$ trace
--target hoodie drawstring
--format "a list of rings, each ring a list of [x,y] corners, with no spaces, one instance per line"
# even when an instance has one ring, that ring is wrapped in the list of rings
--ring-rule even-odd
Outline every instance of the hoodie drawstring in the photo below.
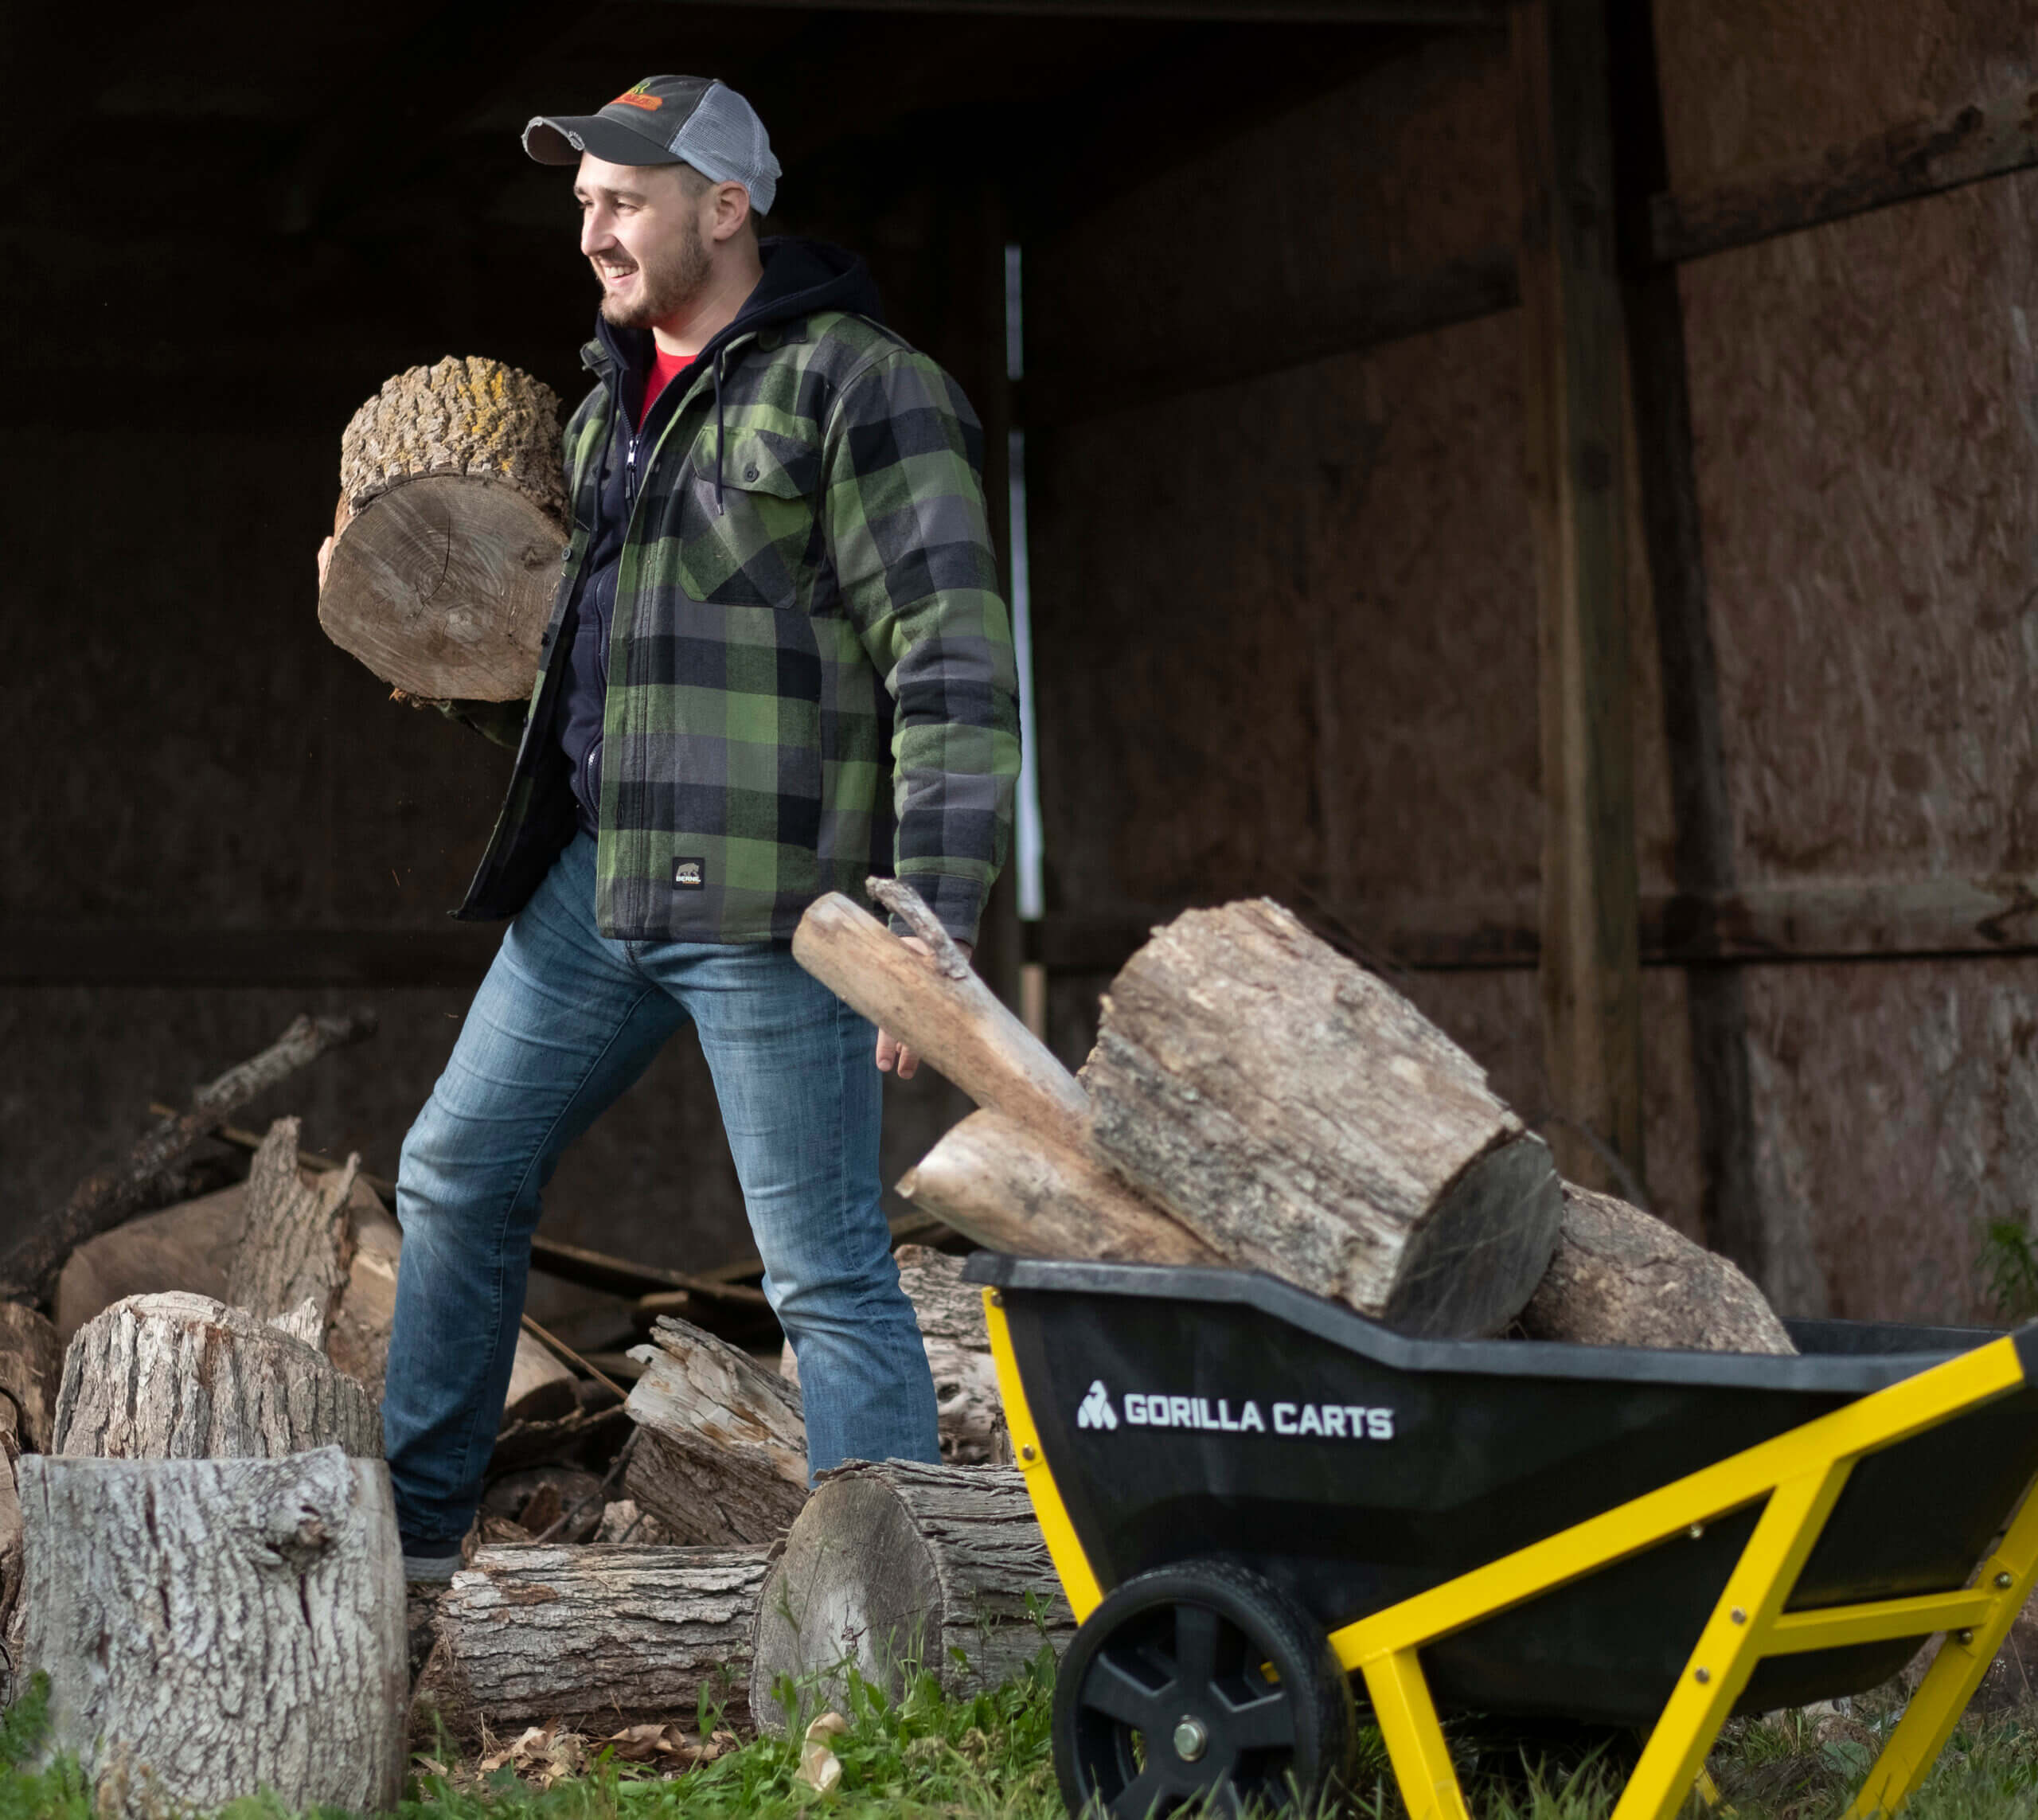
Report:
[[[722,384],[722,362],[724,350],[718,347],[714,355],[713,367],[716,407],[716,503],[718,516],[724,508],[723,459],[725,438],[724,424]]]

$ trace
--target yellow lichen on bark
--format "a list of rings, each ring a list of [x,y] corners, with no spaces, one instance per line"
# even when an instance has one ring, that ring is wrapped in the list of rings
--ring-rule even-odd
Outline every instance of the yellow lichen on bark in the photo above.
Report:
[[[569,519],[561,470],[559,400],[549,387],[520,370],[486,358],[451,357],[393,377],[355,413],[342,436],[341,477],[342,496],[354,514],[398,484],[428,475],[453,475],[497,480],[516,487],[563,529]]]

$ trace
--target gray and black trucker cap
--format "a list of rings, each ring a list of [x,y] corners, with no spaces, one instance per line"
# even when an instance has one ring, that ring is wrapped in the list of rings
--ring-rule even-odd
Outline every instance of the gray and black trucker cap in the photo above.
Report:
[[[590,116],[535,116],[525,128],[522,142],[528,155],[543,164],[572,165],[587,151],[610,163],[641,166],[685,162],[713,182],[739,182],[746,186],[755,211],[769,212],[781,171],[759,117],[744,98],[718,80],[666,74],[645,79]]]

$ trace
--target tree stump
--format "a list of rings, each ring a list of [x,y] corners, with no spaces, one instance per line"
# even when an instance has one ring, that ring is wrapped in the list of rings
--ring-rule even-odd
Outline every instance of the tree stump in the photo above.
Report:
[[[397,688],[424,698],[509,701],[529,694],[559,574],[570,514],[564,495],[556,394],[529,375],[487,359],[451,358],[392,377],[355,415],[342,437],[342,500],[318,606],[319,623],[333,640]]]
[[[14,1303],[0,1303],[0,1400],[10,1404],[17,1414],[14,1431],[22,1451],[45,1451],[50,1447],[62,1369],[63,1352],[53,1324],[34,1310]]]
[[[673,1317],[662,1317],[654,1327],[654,1344],[631,1350],[649,1368],[631,1390],[626,1408],[639,1436],[623,1482],[625,1494],[659,1521],[676,1542],[703,1546],[768,1542],[783,1535],[806,1496],[806,1434],[799,1389],[725,1342]]]
[[[896,1462],[851,1464],[826,1474],[792,1527],[759,1602],[751,1681],[752,1717],[762,1729],[783,1730],[785,1714],[772,1689],[787,1677],[816,1705],[841,1703],[841,1669],[846,1665],[895,1696],[903,1689],[903,1668],[916,1666],[932,1674],[951,1697],[998,1685],[1025,1666],[1047,1643],[1060,1655],[1076,1628],[1018,1470],[1005,1468],[937,1467]]]
[[[54,1453],[76,1456],[142,1459],[278,1457],[334,1444],[352,1456],[380,1457],[380,1412],[359,1384],[340,1372],[322,1353],[246,1313],[201,1296],[174,1293],[131,1298],[103,1312],[78,1333],[67,1356],[54,1420]]]
[[[407,1689],[400,1553],[386,1467],[330,1447],[276,1460],[106,1460],[25,1457],[20,1470],[25,1545],[26,1669],[49,1675],[49,1751],[73,1753],[96,1789],[96,1814],[143,1815],[216,1807],[267,1787],[291,1813],[318,1802],[353,1811],[391,1809],[401,1793]]]
[[[692,1717],[702,1691],[734,1721],[746,1717],[751,1643],[757,1599],[766,1576],[766,1548],[532,1545],[480,1550],[440,1599],[435,1624],[437,1644],[420,1679],[417,1697],[463,1740],[529,1724],[599,1718],[604,1728]]]
[[[1553,1262],[1521,1315],[1521,1329],[1531,1338],[1593,1344],[1790,1354],[1797,1351],[1782,1322],[1756,1286],[1730,1260],[1698,1246],[1661,1220],[1616,1198],[1566,1183],[1561,1232]]]
[[[1329,947],[1279,905],[1263,899],[1186,913],[1162,929],[1126,965],[1105,998],[1098,1045],[1083,1073],[1094,1105],[1094,1145],[1130,1182],[1236,1263],[1260,1267],[1413,1334],[1455,1337],[1495,1333],[1519,1313],[1550,1261],[1562,1209],[1559,1184],[1546,1146],[1488,1089],[1483,1070],[1394,990]]]

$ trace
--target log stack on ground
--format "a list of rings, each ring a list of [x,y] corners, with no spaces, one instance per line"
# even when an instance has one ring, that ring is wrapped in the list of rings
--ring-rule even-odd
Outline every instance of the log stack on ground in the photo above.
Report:
[[[842,1671],[847,1666],[896,1697],[908,1667],[930,1671],[951,1697],[994,1685],[1025,1666],[1045,1643],[1061,1653],[1075,1627],[1018,1470],[1008,1468],[934,1467],[896,1462],[854,1464],[826,1474],[793,1525],[758,1603],[749,1705],[760,1728],[781,1729],[785,1718],[771,1693],[781,1677],[789,1677],[823,1705],[843,1702]]]
[[[599,1718],[603,1728],[691,1717],[704,1690],[736,1723],[746,1717],[752,1636],[769,1550],[763,1545],[716,1548],[539,1545],[482,1549],[439,1601],[435,1647],[419,1681],[418,1705],[463,1740],[527,1724]]]
[[[386,1467],[330,1447],[275,1459],[113,1460],[25,1457],[20,1470],[25,1540],[25,1670],[49,1676],[48,1750],[74,1755],[95,1789],[93,1812],[110,1816],[209,1811],[267,1787],[290,1813],[317,1804],[351,1812],[389,1810],[401,1792],[407,1686],[400,1553]]]
[[[36,1310],[18,1303],[0,1303],[0,1401],[13,1408],[18,1443],[23,1451],[46,1451],[51,1443],[63,1367],[63,1349],[53,1324]]]
[[[530,376],[490,360],[450,358],[393,377],[356,414],[342,435],[340,503],[318,603],[319,623],[333,640],[397,689],[423,698],[502,701],[522,699],[531,688],[570,519],[563,490],[557,396]]]
[[[800,1390],[738,1349],[675,1317],[662,1317],[654,1326],[652,1344],[634,1349],[631,1356],[646,1365],[625,1405],[638,1435],[623,1489],[677,1543],[720,1546],[769,1542],[783,1533],[806,1496],[806,1432]]]
[[[350,1455],[380,1458],[380,1412],[363,1389],[314,1347],[247,1313],[203,1297],[178,1292],[129,1299],[104,1311],[80,1331],[68,1350],[55,1415],[53,1453],[121,1459],[274,1458],[334,1444]]]

